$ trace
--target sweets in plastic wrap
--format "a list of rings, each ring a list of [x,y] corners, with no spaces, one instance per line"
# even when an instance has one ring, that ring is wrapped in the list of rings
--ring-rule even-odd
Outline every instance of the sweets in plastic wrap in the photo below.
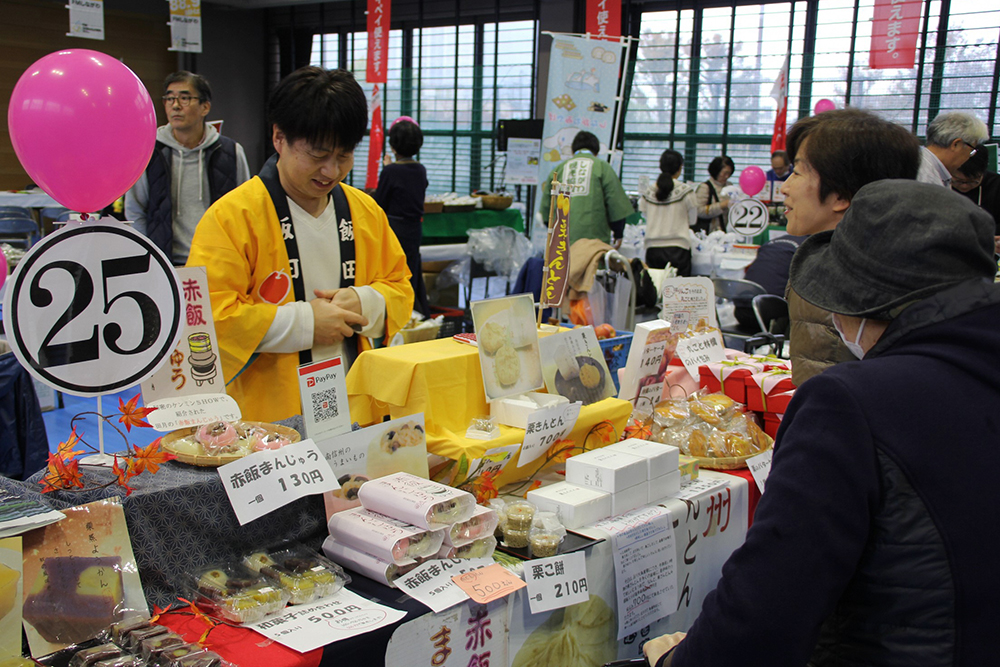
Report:
[[[287,545],[273,550],[255,552],[244,559],[244,564],[252,571],[263,575],[276,585],[286,590],[290,595],[290,604],[302,604],[335,594],[350,580],[340,567],[301,545]]]
[[[107,641],[111,641],[121,647],[126,647],[128,644],[128,636],[132,631],[153,626],[147,617],[139,615],[132,615],[112,624],[101,633],[101,638]]]
[[[496,511],[485,506],[477,505],[472,517],[466,521],[457,523],[445,532],[445,544],[452,546],[461,546],[493,534],[498,524],[498,515]]]
[[[179,635],[173,632],[168,632],[145,640],[140,644],[140,651],[144,659],[151,664],[156,661],[163,652],[169,649],[179,647],[186,644],[185,640]]]
[[[400,565],[379,559],[372,555],[337,542],[333,537],[329,536],[325,540],[322,547],[324,554],[332,560],[373,580],[388,586],[394,586],[394,581],[417,566],[420,562],[416,561],[405,565]]]
[[[443,545],[440,551],[437,555],[438,558],[457,558],[462,559],[491,557],[496,548],[497,542],[496,538],[492,535],[491,534],[460,546]]]
[[[122,654],[121,649],[116,645],[109,643],[105,643],[78,651],[69,661],[69,667],[90,667],[103,660],[117,657]]]
[[[189,583],[200,603],[227,620],[237,623],[253,623],[261,620],[267,615],[283,608],[290,598],[290,593],[277,587],[261,575],[238,565],[226,565],[208,569],[190,577]]]
[[[333,514],[328,523],[330,534],[340,543],[348,545],[384,560],[399,564],[408,564],[415,559],[432,555],[438,551],[441,546],[446,530],[429,531],[363,508],[356,508]]]
[[[760,429],[752,415],[743,411],[743,406],[724,394],[703,394],[697,393],[686,399],[672,399],[661,402],[654,409],[652,419],[651,440],[678,447],[684,455],[699,457],[705,467],[713,466],[713,458],[718,467],[740,467],[745,465],[741,459],[768,450],[774,441]]]
[[[472,516],[476,506],[475,497],[470,493],[402,472],[365,482],[358,491],[358,497],[365,508],[427,530],[437,530],[458,522],[464,522]]]

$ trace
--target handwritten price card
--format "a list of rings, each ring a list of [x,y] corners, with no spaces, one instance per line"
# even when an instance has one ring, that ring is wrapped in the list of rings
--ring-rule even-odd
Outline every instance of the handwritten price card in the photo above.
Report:
[[[253,453],[217,469],[240,525],[247,523],[307,495],[322,493],[340,488],[336,478],[329,464],[310,438],[275,450],[269,450]]]
[[[484,604],[504,597],[527,585],[523,581],[498,564],[494,564],[487,567],[452,577],[453,581],[476,603]]]
[[[689,374],[695,378],[699,377],[699,366],[710,363],[724,361],[726,359],[724,346],[720,330],[712,328],[700,333],[681,337],[677,343],[675,355],[680,358]]]
[[[530,611],[534,614],[558,609],[586,601],[590,599],[584,553],[580,551],[553,557],[532,560],[525,563],[525,572]]]
[[[562,404],[536,410],[529,415],[525,436],[518,459],[518,466],[524,466],[536,460],[546,453],[553,443],[566,437],[572,430],[576,423],[582,405],[581,401],[567,404]]]

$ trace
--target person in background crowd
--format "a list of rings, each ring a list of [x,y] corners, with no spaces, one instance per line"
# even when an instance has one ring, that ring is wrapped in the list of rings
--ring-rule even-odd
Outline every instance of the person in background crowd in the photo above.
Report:
[[[968,198],[991,214],[996,224],[996,241],[998,253],[1000,253],[1000,176],[987,170],[988,156],[986,150],[980,150],[958,168],[958,172],[952,180],[951,187]]]
[[[698,215],[699,219],[694,229],[708,233],[719,230],[726,231],[726,218],[730,204],[729,198],[721,195],[723,189],[735,170],[734,162],[727,156],[720,156],[713,159],[708,166],[710,179],[700,184],[696,190],[696,198],[699,206]]]
[[[771,158],[771,162],[772,168],[766,172],[766,177],[769,182],[780,181],[785,181],[791,175],[790,164],[787,152],[783,150],[779,150],[772,153]]]
[[[787,290],[788,273],[792,258],[801,244],[808,237],[787,234],[769,241],[758,248],[755,259],[745,270],[744,279],[760,284],[769,294],[785,297]],[[760,329],[751,305],[736,303],[735,315],[743,331],[756,331]]]
[[[678,151],[667,149],[662,154],[660,160],[661,173],[655,184],[640,196],[638,207],[646,218],[645,255],[646,263],[650,268],[663,269],[668,263],[676,268],[678,276],[691,276],[691,256],[689,228],[694,226],[697,221],[698,207],[693,188],[678,180],[683,169],[683,157]]]
[[[195,228],[209,206],[222,196],[251,177],[243,147],[232,139],[223,136],[205,120],[211,109],[212,92],[209,83],[203,76],[186,71],[178,71],[168,76],[164,83],[163,103],[169,123],[158,128],[155,147],[147,169],[125,195],[125,218],[134,221],[134,228],[149,237],[176,265],[181,266],[186,262]]]
[[[976,508],[995,506],[1000,500],[994,472],[1000,463],[1000,422],[988,417],[1000,400],[1000,379],[989,370],[1000,366],[1000,286],[994,284],[993,222],[985,212],[956,193],[913,180],[884,180],[861,187],[836,230],[820,231],[804,242],[792,264],[790,282],[795,291],[818,308],[834,313],[843,339],[860,359],[832,368],[797,389],[779,428],[766,487],[743,545],[731,555],[689,633],[656,637],[642,646],[650,665],[665,667],[720,665],[925,665],[968,667],[996,664],[994,630],[1000,623],[1000,572],[995,565],[997,538]],[[945,443],[962,443],[962,455],[956,458]]]
[[[387,156],[373,197],[386,213],[391,227],[405,252],[415,295],[415,308],[425,316],[431,315],[423,278],[420,248],[422,237],[422,224],[424,201],[428,183],[426,168],[414,159],[423,144],[423,134],[417,122],[406,115],[395,120],[390,127],[388,139],[395,158],[395,163]]]
[[[581,239],[593,239],[619,247],[623,235],[626,218],[634,212],[633,206],[614,170],[608,162],[596,157],[600,151],[600,142],[596,135],[587,131],[580,131],[575,136],[571,145],[574,156],[556,167],[539,187],[539,211],[546,224],[549,218],[551,182],[554,173],[559,182],[571,185],[569,241],[570,245]]]
[[[915,179],[920,164],[920,147],[917,138],[904,128],[865,111],[848,107],[800,119],[789,131],[788,144],[793,163],[793,173],[780,188],[785,197],[788,234],[803,236],[835,228],[850,206],[855,193],[864,185],[885,178]],[[789,289],[790,345],[794,383],[798,386],[831,365],[854,358],[837,333],[830,314],[801,299],[793,289]]]
[[[223,197],[208,209],[194,235],[188,266],[207,266],[210,295],[228,394],[236,400],[247,419],[272,422],[302,413],[297,369],[298,365],[342,356],[346,368],[361,350],[380,346],[397,332],[412,316],[413,294],[405,255],[382,210],[368,195],[342,183],[354,164],[354,149],[367,131],[367,96],[349,71],[303,67],[286,76],[271,93],[266,112],[276,154],[266,162],[259,175]]]
[[[917,180],[928,183],[949,187],[960,166],[968,160],[989,137],[988,129],[982,121],[968,113],[954,111],[938,114],[928,126],[925,145],[921,154],[921,163]]]

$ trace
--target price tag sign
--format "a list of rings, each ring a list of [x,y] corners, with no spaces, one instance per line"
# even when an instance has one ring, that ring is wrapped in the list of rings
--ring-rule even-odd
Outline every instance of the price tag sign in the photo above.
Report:
[[[769,217],[766,205],[754,198],[748,198],[735,203],[729,210],[728,223],[730,230],[747,237],[752,237],[762,232],[767,228]]]
[[[773,452],[773,448],[745,460],[761,494],[764,494],[766,480],[770,471]]]
[[[718,329],[711,329],[704,332],[679,338],[674,354],[681,360],[689,374],[694,378],[699,377],[699,366],[710,363],[724,361],[726,360],[725,349],[721,334]]]
[[[316,440],[351,431],[351,418],[347,399],[346,378],[346,371],[340,356],[327,360],[303,365],[298,368],[301,400],[305,430],[307,436]]]
[[[485,604],[504,597],[526,586],[525,582],[511,573],[500,565],[495,564],[452,577],[453,581],[476,603]]]
[[[717,324],[714,285],[708,277],[680,277],[664,279],[661,289],[662,304],[660,318],[670,323],[672,332],[681,333],[697,325],[702,320],[712,327]]]
[[[4,320],[8,341],[17,359],[37,380],[64,392],[91,397],[119,390],[147,379],[162,365],[179,342],[182,307],[180,284],[171,263],[149,239],[121,223],[108,224],[96,223],[67,224],[64,228],[45,237],[24,256],[6,287],[3,304]]]
[[[464,590],[458,587],[452,577],[493,565],[494,561],[488,558],[459,559],[455,558],[441,559],[433,559],[409,571],[394,582],[395,586],[411,597],[431,608],[435,613],[439,613],[470,598]]]
[[[572,430],[578,418],[582,403],[575,402],[568,404],[562,404],[540,409],[531,413],[528,418],[524,441],[521,447],[517,465],[521,467],[536,460],[545,454],[551,445],[558,440],[565,438]]]
[[[532,614],[558,609],[589,600],[588,581],[584,553],[580,551],[552,557],[532,560],[525,563],[525,576],[530,610]]]
[[[334,490],[340,488],[331,467],[310,438],[275,450],[269,450],[253,453],[217,469],[239,523],[243,525],[302,497]]]
[[[168,398],[151,402],[146,405],[157,409],[147,416],[147,420],[154,429],[161,432],[167,432],[183,428],[219,421],[231,422],[241,419],[242,414],[236,401],[226,394],[203,394],[176,398]]]

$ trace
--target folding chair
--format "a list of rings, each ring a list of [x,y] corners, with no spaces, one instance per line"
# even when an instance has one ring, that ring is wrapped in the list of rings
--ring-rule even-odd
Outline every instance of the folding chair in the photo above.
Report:
[[[761,332],[771,339],[772,351],[778,356],[782,356],[784,351],[784,342],[788,339],[790,331],[790,320],[787,300],[779,296],[770,294],[756,295],[751,303],[755,316],[760,327]]]
[[[733,302],[735,306],[747,308],[751,307],[752,301],[755,296],[767,294],[766,289],[760,284],[747,280],[712,278],[718,307],[718,299],[725,299]],[[747,339],[753,336],[756,332],[742,328],[722,327],[720,321],[720,329],[727,347],[738,349],[743,348]]]
[[[34,220],[29,217],[25,218],[21,217],[0,217],[0,242],[5,242],[14,245],[19,245],[25,249],[29,249],[40,236],[38,227]]]

